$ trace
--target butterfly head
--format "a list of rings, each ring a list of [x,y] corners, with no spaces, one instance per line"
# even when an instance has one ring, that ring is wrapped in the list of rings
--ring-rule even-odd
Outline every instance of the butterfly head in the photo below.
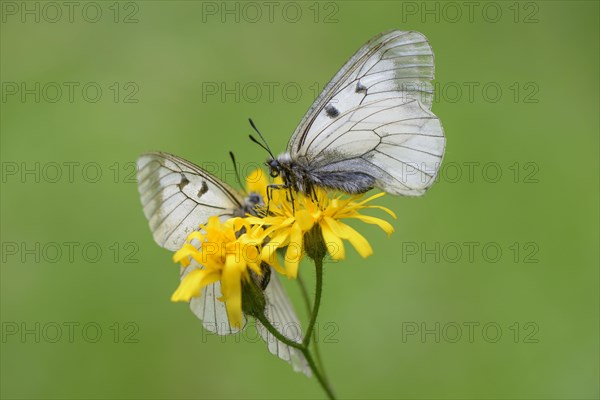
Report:
[[[253,192],[249,192],[245,198],[243,206],[235,211],[234,215],[238,217],[244,217],[249,214],[256,216],[258,212],[259,208],[265,205],[263,197],[259,193]]]
[[[281,154],[276,158],[272,157],[267,160],[266,164],[269,168],[271,177],[275,178],[281,175],[284,180],[285,181],[292,162],[291,156],[287,152]]]
[[[265,204],[264,203],[262,196],[258,193],[254,192],[250,192],[252,193],[249,193],[245,200],[247,206],[252,209],[256,206],[260,206]]]
[[[273,158],[271,158],[266,161],[266,165],[269,167],[270,175],[270,176],[274,178],[278,177],[281,173],[282,166],[278,160]]]

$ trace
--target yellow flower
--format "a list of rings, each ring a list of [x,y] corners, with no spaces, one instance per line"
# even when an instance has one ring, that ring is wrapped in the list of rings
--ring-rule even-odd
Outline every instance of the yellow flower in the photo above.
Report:
[[[174,262],[180,262],[185,269],[194,261],[201,265],[201,268],[192,270],[187,274],[171,297],[172,301],[182,301],[189,302],[191,298],[199,296],[202,288],[217,281],[221,281],[221,287],[230,323],[233,327],[240,327],[242,319],[242,285],[244,280],[250,280],[250,271],[262,276],[261,263],[261,244],[264,239],[264,230],[259,226],[251,226],[241,218],[232,218],[223,223],[215,216],[209,219],[207,224],[200,226],[201,229],[190,234],[182,248],[173,255]],[[244,233],[236,237],[239,232]]]
[[[249,217],[245,218],[250,224],[269,227],[263,232],[270,238],[268,243],[262,248],[262,258],[270,264],[277,270],[292,278],[297,276],[299,263],[304,255],[304,236],[315,227],[318,227],[329,254],[335,260],[343,259],[345,255],[344,240],[348,240],[361,256],[366,258],[373,253],[372,248],[367,240],[359,233],[341,220],[346,219],[356,219],[371,224],[377,225],[389,235],[394,231],[393,226],[383,219],[361,214],[362,209],[379,209],[384,211],[394,218],[397,218],[392,211],[384,207],[366,204],[384,195],[380,193],[359,202],[362,195],[350,196],[338,193],[330,195],[324,190],[317,189],[316,200],[311,197],[296,193],[294,201],[281,201],[276,204],[269,204],[269,214],[263,218],[255,217]],[[285,257],[285,270],[279,265],[276,255],[276,248],[287,247]],[[286,198],[280,195],[280,200]]]

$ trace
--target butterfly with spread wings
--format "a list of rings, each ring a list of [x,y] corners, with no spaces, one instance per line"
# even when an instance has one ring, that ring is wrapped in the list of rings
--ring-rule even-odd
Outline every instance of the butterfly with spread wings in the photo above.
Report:
[[[212,216],[227,218],[254,213],[254,207],[262,203],[262,195],[250,192],[245,198],[235,190],[219,179],[191,162],[167,153],[146,153],[137,160],[138,176],[138,186],[144,213],[148,221],[155,241],[162,247],[175,252],[181,248],[189,234],[196,230]],[[257,275],[251,276],[264,291],[267,302],[264,314],[274,327],[282,328],[288,339],[301,343],[302,337],[299,320],[276,273],[271,273],[271,268],[265,265],[266,270],[261,280]],[[190,305],[192,312],[202,321],[204,328],[211,332],[221,335],[236,334],[239,330],[230,325],[225,303],[218,299],[222,297],[220,281],[204,287],[199,297],[192,298]],[[276,339],[260,322],[256,321],[258,331],[267,344],[270,352],[291,363],[295,371],[303,372],[310,377],[311,371],[302,353]],[[191,264],[181,272],[181,280],[195,268],[204,268],[193,259]],[[244,317],[242,328],[246,322]]]
[[[317,187],[355,194],[363,193],[375,187],[395,195],[420,196],[434,183],[445,150],[445,139],[441,123],[431,110],[433,96],[434,58],[432,50],[425,36],[418,32],[393,30],[376,36],[358,50],[326,86],[302,120],[289,141],[286,152],[276,158],[264,144],[271,157],[267,162],[272,177],[281,176],[286,188],[309,194]]]

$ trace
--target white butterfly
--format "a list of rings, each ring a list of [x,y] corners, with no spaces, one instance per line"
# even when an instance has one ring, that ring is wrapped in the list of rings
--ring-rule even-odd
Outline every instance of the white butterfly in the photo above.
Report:
[[[361,48],[332,79],[308,111],[290,139],[286,152],[267,161],[273,176],[281,175],[286,187],[309,194],[315,186],[352,193],[362,193],[376,187],[395,195],[420,196],[434,183],[444,153],[445,139],[440,120],[430,111],[433,97],[434,56],[427,39],[420,33],[412,31],[389,31],[376,36]]]
[[[137,160],[138,176],[138,186],[145,216],[148,220],[154,239],[160,246],[172,251],[178,250],[192,231],[196,230],[212,216],[227,218],[244,215],[263,199],[259,195],[252,192],[245,198],[227,184],[191,162],[167,153],[146,153]],[[275,272],[270,271],[269,278],[264,293],[267,301],[265,315],[272,324],[291,340],[301,343],[302,339],[300,323],[280,281]],[[235,334],[239,331],[229,324],[225,304],[217,299],[222,296],[220,281],[203,288],[200,296],[192,299],[190,305],[192,312],[202,321],[204,328],[211,332],[221,335]],[[266,330],[260,323],[256,321],[258,332],[267,343],[270,352],[291,363],[295,370],[310,376],[311,372],[303,355],[297,350],[279,341]],[[182,270],[181,279],[194,268],[203,268],[193,260],[189,267]],[[244,317],[242,328],[247,321]]]

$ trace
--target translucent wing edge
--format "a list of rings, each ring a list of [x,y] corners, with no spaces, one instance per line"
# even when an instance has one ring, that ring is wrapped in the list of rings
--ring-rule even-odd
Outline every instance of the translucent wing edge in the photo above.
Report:
[[[294,342],[301,343],[303,338],[301,324],[286,293],[284,288],[279,279],[276,272],[272,270],[270,282],[265,291],[265,295],[267,299],[267,305],[265,314],[270,323],[281,333],[286,337]],[[281,342],[272,335],[258,320],[256,323],[258,332],[266,343],[270,352],[281,359],[286,361],[291,364],[295,372],[300,372],[309,377],[312,375],[308,362],[300,351]]]

